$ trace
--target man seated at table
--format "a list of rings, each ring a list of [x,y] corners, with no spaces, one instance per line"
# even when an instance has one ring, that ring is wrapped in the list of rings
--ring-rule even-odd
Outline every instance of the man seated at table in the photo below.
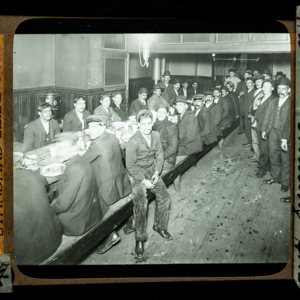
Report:
[[[52,255],[62,242],[62,226],[58,218],[50,205],[47,190],[48,184],[45,177],[36,172],[19,168],[15,168],[13,173],[14,195],[14,254],[17,265],[35,265],[41,263]]]
[[[63,120],[63,131],[65,132],[69,131],[74,132],[78,132],[79,136],[83,131],[83,130],[87,129],[87,125],[86,121],[88,116],[90,115],[89,111],[85,110],[86,105],[86,101],[84,96],[78,96],[80,97],[74,99],[74,109],[66,114]]]
[[[205,91],[205,104],[207,108],[211,111],[213,119],[214,125],[214,129],[217,136],[222,136],[221,125],[221,117],[222,111],[221,106],[213,101],[213,94],[211,91],[207,91],[206,93]]]
[[[178,96],[176,100],[176,107],[177,111],[180,115],[178,119],[179,140],[179,144],[176,159],[176,165],[183,160],[189,155],[196,153],[201,152],[203,148],[203,144],[201,138],[199,123],[193,112],[187,109],[188,105],[186,97],[182,96]],[[178,193],[180,189],[180,174],[174,181],[174,186]]]
[[[106,202],[98,198],[97,187],[94,171],[90,163],[84,158],[78,155],[76,155],[69,160],[63,175],[60,181],[59,196],[51,202],[51,206],[57,215],[63,227],[63,234],[69,236],[77,236],[86,233],[87,231],[101,220],[109,208]]]
[[[165,105],[163,106],[167,107],[171,106],[169,104],[161,95],[163,91],[163,89],[160,85],[156,84],[153,89],[153,94],[147,101],[147,108],[153,113],[154,110],[156,112],[160,106],[161,105]]]
[[[147,109],[147,105],[146,101],[148,92],[148,89],[144,87],[143,87],[139,89],[138,94],[138,99],[134,100],[131,104],[130,111],[130,115],[133,116],[137,116],[137,115],[140,110]]]
[[[31,150],[39,148],[51,143],[54,139],[55,135],[60,132],[58,124],[56,120],[52,119],[52,109],[50,104],[46,103],[40,103],[38,106],[38,113],[40,117],[32,122],[25,126],[24,134],[23,147],[23,153],[27,152]]]
[[[100,101],[101,105],[100,105],[94,110],[93,115],[97,115],[101,117],[103,120],[105,117],[106,121],[106,125],[109,126],[114,122],[119,122],[122,120],[121,119],[118,114],[114,111],[112,107],[110,107],[111,101],[110,96],[108,95],[102,95]]]
[[[176,160],[176,155],[178,147],[178,129],[175,124],[168,120],[168,105],[161,104],[157,111],[157,117],[156,121],[153,126],[153,130],[159,132],[164,154],[164,161],[162,171],[163,176],[167,171],[174,167]]]
[[[113,109],[118,115],[121,119],[122,122],[126,121],[128,118],[128,113],[126,109],[125,104],[122,103],[122,93],[118,91],[116,91],[112,93],[112,99],[111,106]]]
[[[167,231],[169,215],[170,197],[166,187],[163,181],[159,175],[162,169],[164,157],[164,153],[158,132],[152,131],[153,119],[152,113],[147,110],[141,110],[137,116],[137,120],[140,130],[135,133],[129,140],[126,147],[126,165],[129,173],[136,183],[135,197],[133,199],[133,212],[135,227],[135,232],[136,244],[135,251],[138,258],[142,258],[144,251],[144,243],[147,239],[147,213],[148,209],[147,188],[156,195],[156,204],[155,217],[153,229],[159,233],[164,238],[168,240],[172,239],[171,234]]]
[[[106,132],[106,120],[104,116],[92,115],[87,118],[88,127],[88,131],[91,141],[90,145],[83,157],[91,163],[95,174],[99,200],[111,205],[128,195],[131,191],[131,185],[126,172],[122,159],[122,151],[120,147],[118,139],[112,134]],[[98,250],[99,253],[104,253],[113,245],[121,239],[116,232],[112,232]]]
[[[195,116],[196,116],[199,123],[201,139],[204,144],[208,145],[217,141],[217,136],[214,130],[214,124],[213,117],[211,112],[205,105],[205,95],[201,94],[197,94],[193,97],[194,101],[195,111]]]

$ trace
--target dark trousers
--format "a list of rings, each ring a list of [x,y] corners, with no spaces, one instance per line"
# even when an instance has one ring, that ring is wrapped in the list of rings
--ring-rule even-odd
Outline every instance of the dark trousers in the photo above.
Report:
[[[245,131],[245,127],[244,112],[244,106],[243,101],[244,103],[244,97],[242,96],[240,96],[239,101],[239,113],[240,117],[239,132],[243,132]]]
[[[269,142],[269,153],[270,157],[271,173],[272,179],[277,181],[281,181],[282,185],[290,186],[290,150],[289,146],[287,151],[283,151],[281,148],[281,131],[277,129],[271,128],[268,138]]]
[[[244,116],[241,116],[240,114],[239,127],[239,132],[244,132],[245,130],[245,123]]]
[[[257,127],[256,130],[257,130],[258,144],[260,151],[260,153],[257,167],[258,167],[259,170],[265,173],[265,172],[270,171],[269,149],[269,142],[267,138],[267,140],[263,140],[261,136],[261,132],[260,127]]]
[[[250,144],[252,144],[251,128],[251,119],[247,117],[249,116],[245,115],[244,119],[245,129],[245,133],[248,141],[246,141]]]
[[[135,235],[136,241],[140,241],[143,242],[147,240],[147,216],[148,208],[147,189],[141,181],[134,187],[133,209],[133,213],[135,225]],[[154,188],[149,190],[155,194],[156,205],[155,209],[155,213],[154,226],[162,230],[167,230],[168,223],[169,217],[170,197],[166,187],[160,176],[159,179]]]

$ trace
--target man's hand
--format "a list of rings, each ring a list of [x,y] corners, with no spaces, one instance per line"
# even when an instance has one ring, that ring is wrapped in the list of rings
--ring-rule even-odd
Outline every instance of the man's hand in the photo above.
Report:
[[[151,189],[155,187],[155,186],[150,180],[146,179],[144,179],[142,183],[144,184],[147,189]]]
[[[262,132],[262,139],[264,140],[268,139],[267,138],[266,132]]]
[[[159,174],[156,170],[151,179],[151,182],[155,185],[157,182],[159,178]]]
[[[281,140],[281,147],[283,151],[287,151],[288,147],[287,142],[287,140]]]

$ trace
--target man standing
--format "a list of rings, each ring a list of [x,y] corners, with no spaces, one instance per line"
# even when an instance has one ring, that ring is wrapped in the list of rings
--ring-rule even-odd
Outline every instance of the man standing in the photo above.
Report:
[[[176,97],[173,86],[171,83],[170,85],[171,75],[169,71],[165,71],[163,75],[162,81],[157,84],[165,91],[163,91],[161,96],[168,102],[170,106],[172,106],[174,102]]]
[[[182,84],[182,86],[179,91],[179,95],[181,95],[187,97],[188,97],[188,92],[189,84],[188,80],[184,80]]]
[[[131,116],[137,116],[137,115],[140,110],[147,109],[146,98],[147,100],[148,89],[143,87],[139,89],[138,94],[138,99],[134,100],[131,104],[130,113]]]
[[[156,204],[155,217],[153,229],[159,233],[164,238],[168,240],[172,240],[171,234],[167,231],[169,214],[170,198],[166,186],[159,175],[162,169],[164,157],[163,149],[158,132],[152,131],[153,117],[151,112],[147,110],[141,110],[137,116],[137,120],[140,130],[135,133],[129,140],[126,147],[126,166],[130,175],[136,183],[136,194],[133,200],[133,212],[135,227],[135,232],[136,244],[135,251],[138,258],[142,258],[144,251],[144,243],[147,239],[147,212],[148,208],[147,189],[156,195]]]
[[[153,95],[148,99],[147,104],[148,110],[152,111],[150,112],[157,111],[160,106],[160,105],[164,105],[165,107],[169,107],[169,103],[161,96],[163,90],[159,84],[156,84],[153,89]]]
[[[219,88],[214,88],[213,91],[214,99],[214,103],[220,105],[221,109],[221,118],[220,127],[222,131],[226,128],[230,126],[230,125],[229,104],[226,98],[221,98],[221,92]]]
[[[207,91],[205,94],[205,104],[207,108],[211,111],[213,117],[214,127],[215,132],[217,136],[222,136],[222,132],[220,127],[221,117],[222,111],[221,106],[213,101],[213,94],[211,91]]]
[[[237,87],[239,82],[241,82],[240,77],[239,79],[236,75],[236,70],[232,68],[228,70],[229,74],[229,77],[226,78],[224,84],[225,86],[227,82],[230,81],[234,84],[234,90],[232,91],[235,91]]]
[[[112,101],[111,106],[116,114],[120,117],[122,122],[126,121],[128,118],[128,113],[126,109],[125,104],[122,103],[122,93],[118,91],[116,91],[112,93],[112,97],[113,103]]]
[[[122,151],[120,147],[118,139],[112,134],[106,132],[106,117],[95,115],[90,115],[87,120],[88,126],[88,131],[91,139],[91,143],[87,151],[82,157],[91,163],[95,174],[97,184],[98,196],[101,202],[105,202],[108,206],[112,204],[131,193],[131,185],[126,172],[122,159]],[[100,246],[99,252],[103,253],[109,249],[113,245],[120,240],[120,237],[114,232],[107,238],[107,242]]]
[[[228,97],[231,98],[234,104],[235,110],[236,118],[238,118],[240,113],[239,100],[238,96],[237,96],[236,92],[232,91],[234,90],[234,84],[230,81],[229,80],[226,84],[226,86],[228,89],[229,90]]]
[[[279,97],[270,102],[261,130],[263,139],[269,139],[269,147],[271,171],[271,179],[263,181],[267,184],[281,183],[281,192],[287,192],[290,185],[290,147],[287,146],[290,141],[290,90],[290,80],[284,77],[279,80],[278,85],[278,93]]]
[[[214,124],[213,117],[211,112],[205,105],[204,95],[200,94],[194,95],[195,115],[198,120],[200,129],[200,133],[202,141],[204,144],[208,145],[217,141],[217,136],[214,130]]]
[[[191,100],[195,94],[196,95],[198,93],[198,89],[197,91],[199,85],[197,81],[193,81],[192,84],[192,86],[188,89],[187,100]]]
[[[244,125],[245,127],[244,112],[244,95],[246,94],[247,90],[246,82],[245,81],[248,77],[250,77],[252,76],[252,72],[250,70],[246,70],[244,76],[244,81],[241,81],[238,85],[235,91],[239,99],[239,104],[240,112],[239,110],[240,120],[239,131],[238,133],[239,135],[244,133],[245,130]]]
[[[244,144],[243,145],[247,147],[251,147],[252,145],[251,126],[251,116],[249,112],[250,108],[253,104],[255,88],[254,87],[254,82],[252,77],[248,77],[246,80],[247,91],[244,97],[244,113],[245,129],[245,133],[247,138],[247,142]]]
[[[233,125],[232,124],[236,119],[236,112],[234,103],[232,98],[230,97],[229,96],[229,90],[226,86],[222,86],[224,87],[221,87],[221,92],[222,96],[221,100],[222,102],[226,100],[228,102],[229,108],[229,114],[230,124],[229,126]]]
[[[175,78],[172,83],[173,85],[175,96],[176,97],[179,95],[180,85],[181,87],[180,80],[176,78]]]
[[[88,127],[86,122],[87,118],[90,114],[89,111],[85,110],[86,105],[86,101],[84,96],[78,96],[80,97],[74,99],[74,109],[66,114],[63,121],[63,132],[69,132],[67,131],[76,132],[80,135],[87,127]]]
[[[55,135],[60,132],[59,126],[56,120],[52,119],[52,109],[50,104],[46,103],[40,103],[38,107],[38,113],[40,117],[34,121],[26,125],[24,133],[23,148],[24,153],[29,151],[35,149],[39,148],[51,143],[54,139]]]
[[[162,175],[168,170],[174,167],[176,160],[176,155],[178,147],[178,129],[175,124],[168,120],[168,107],[161,103],[157,111],[157,117],[156,121],[153,126],[153,130],[159,132],[161,141],[164,154],[164,161],[162,171],[163,169]]]
[[[259,150],[260,150],[258,162],[258,171],[255,176],[259,178],[263,177],[266,173],[266,172],[270,170],[269,147],[269,141],[262,139],[261,132],[262,125],[270,102],[274,100],[275,98],[272,93],[275,85],[275,82],[269,79],[264,81],[262,89],[264,95],[256,101],[258,106],[254,118],[254,127],[256,128],[258,141]]]

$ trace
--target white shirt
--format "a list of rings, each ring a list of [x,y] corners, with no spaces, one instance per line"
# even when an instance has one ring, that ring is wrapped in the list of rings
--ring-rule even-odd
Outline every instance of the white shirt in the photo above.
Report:
[[[269,99],[269,96],[273,93],[271,93],[264,95],[265,96],[261,99],[261,103],[259,104],[263,104],[268,97]]]
[[[262,91],[262,88],[258,89],[254,92],[254,98],[257,94],[258,95],[259,92]]]
[[[285,102],[289,96],[288,94],[287,96],[283,98],[279,98],[278,106],[281,107]]]
[[[175,88],[174,90],[175,92],[178,97],[178,92]]]
[[[47,122],[43,121],[40,117],[40,119],[47,134],[49,133],[49,121],[45,121]]]
[[[188,97],[187,96],[187,90],[185,89],[183,89],[184,96]]]
[[[196,110],[195,116],[197,116],[199,113],[201,109],[197,109],[199,110]]]
[[[214,101],[217,105],[217,102],[218,104],[219,98],[215,98]]]

